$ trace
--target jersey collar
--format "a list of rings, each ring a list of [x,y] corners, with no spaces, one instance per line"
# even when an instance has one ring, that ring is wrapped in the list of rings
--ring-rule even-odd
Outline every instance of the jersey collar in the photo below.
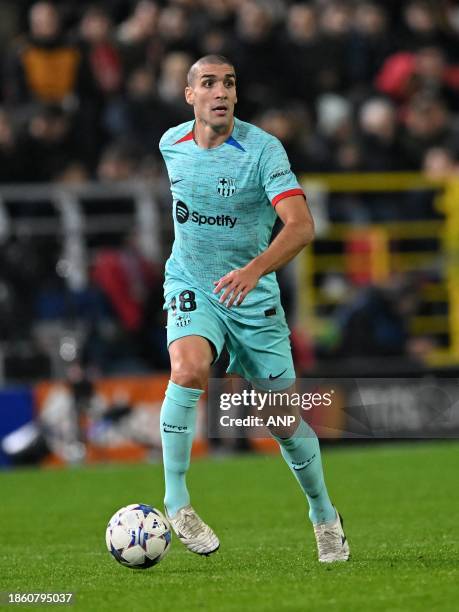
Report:
[[[242,146],[236,139],[234,135],[237,131],[237,124],[238,120],[234,117],[234,123],[233,130],[229,137],[222,144],[217,147],[208,150],[218,149],[225,144],[232,146],[244,152],[246,151]],[[188,141],[193,141],[196,147],[198,145],[194,140],[193,131],[193,127],[189,132],[172,144],[176,145]]]

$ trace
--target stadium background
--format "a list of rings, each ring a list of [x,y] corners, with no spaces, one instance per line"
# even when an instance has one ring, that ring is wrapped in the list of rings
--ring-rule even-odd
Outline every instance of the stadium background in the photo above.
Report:
[[[159,137],[169,127],[192,117],[182,97],[188,68],[198,56],[219,52],[231,58],[237,69],[239,97],[237,116],[274,134],[283,142],[295,171],[305,186],[317,225],[316,243],[278,274],[289,324],[298,375],[315,379],[384,377],[389,399],[363,416],[346,409],[332,415],[324,442],[331,486],[361,530],[350,532],[362,562],[344,586],[339,574],[316,586],[319,604],[336,603],[334,589],[355,598],[346,609],[368,609],[367,595],[374,592],[370,571],[377,573],[388,592],[372,602],[374,609],[452,609],[451,565],[458,542],[431,528],[442,510],[453,521],[448,490],[454,489],[455,442],[403,446],[374,444],[378,438],[452,438],[459,432],[455,383],[459,370],[459,262],[457,258],[459,171],[459,2],[410,1],[166,0],[36,3],[0,0],[0,460],[5,519],[15,533],[3,547],[5,588],[37,586],[62,590],[74,580],[60,568],[78,565],[74,579],[88,610],[133,603],[114,583],[101,546],[104,521],[117,507],[143,496],[159,506],[162,494],[158,416],[168,368],[162,302],[162,270],[172,242],[169,184],[158,150]],[[195,486],[216,521],[228,510],[215,488],[221,477],[211,461],[229,455],[226,463],[217,463],[235,500],[248,507],[256,499],[271,509],[278,498],[268,495],[271,484],[285,480],[276,460],[232,455],[244,451],[276,451],[271,442],[253,439],[207,440],[204,411],[193,451],[196,456],[211,456],[195,463]],[[227,609],[285,609],[269,590],[272,603],[252,604],[258,580],[269,579],[288,602],[302,577],[287,564],[304,553],[293,540],[300,521],[285,509],[299,504],[291,485],[281,515],[290,530],[280,557],[265,534],[272,526],[267,514],[237,543],[225,538],[230,561],[221,559],[218,571],[236,584],[231,563],[239,564],[254,590],[228,590]],[[18,509],[30,506],[43,519],[42,554],[55,558],[52,574],[23,567],[23,524],[17,521]],[[206,601],[207,575],[197,576],[190,559],[173,550],[201,603]],[[429,382],[423,410],[400,391],[411,376]],[[164,562],[157,571],[168,588],[156,600],[170,610],[167,591],[176,585]],[[62,516],[79,515],[67,552]],[[7,470],[19,465],[81,466],[79,470]],[[375,506],[381,511],[379,541],[369,520]],[[116,461],[101,472],[85,471],[85,463]],[[445,483],[435,494],[418,476],[420,469],[425,479]],[[400,547],[390,556],[384,539],[389,532]],[[44,521],[41,505],[52,496],[55,506]],[[236,470],[246,473],[247,494],[239,487]],[[346,447],[358,438],[372,439],[372,446]],[[138,609],[143,601],[134,579],[122,577],[138,594]],[[182,605],[198,606],[186,589]],[[231,513],[224,516],[233,529],[241,526]],[[425,548],[412,544],[423,532]],[[212,374],[223,376],[224,359]],[[253,559],[248,543],[263,554]],[[424,512],[414,521],[413,504]],[[376,559],[365,557],[370,542]],[[119,461],[136,462],[134,467],[119,465]],[[96,600],[104,582],[105,598]],[[434,560],[422,562],[427,550]],[[362,574],[369,580],[361,591]]]
[[[195,58],[207,53],[226,53],[237,66],[239,93],[238,116],[274,133],[284,144],[293,167],[305,186],[318,228],[315,245],[279,274],[299,376],[406,376],[423,373],[452,375],[459,362],[459,269],[456,257],[459,83],[459,6],[454,2],[255,2],[187,0],[119,2],[0,3],[2,53],[0,131],[0,373],[2,417],[0,435],[4,436],[35,419],[0,451],[2,464],[51,460],[74,463],[89,459],[158,457],[159,449],[156,421],[168,367],[162,306],[162,270],[172,242],[169,186],[158,150],[159,137],[168,127],[192,117],[182,95],[187,71]],[[405,404],[399,426],[386,435],[440,435],[457,432],[457,418],[432,426],[432,418]],[[255,444],[206,440],[204,418],[195,451],[246,449]],[[347,424],[337,417],[335,437],[341,438]],[[223,376],[224,359],[212,375]],[[448,415],[449,406],[442,406],[440,419]]]

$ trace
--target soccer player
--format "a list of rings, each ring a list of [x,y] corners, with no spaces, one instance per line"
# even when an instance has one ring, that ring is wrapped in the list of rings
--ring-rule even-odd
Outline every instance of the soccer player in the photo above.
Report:
[[[167,336],[171,365],[171,376],[160,415],[165,481],[165,510],[175,532],[184,545],[193,552],[206,556],[219,549],[219,540],[211,528],[200,518],[191,505],[186,480],[193,438],[197,403],[207,384],[211,365],[226,345],[230,356],[229,372],[239,374],[249,381],[276,380],[278,390],[284,379],[286,388],[295,377],[287,325],[280,301],[275,271],[296,256],[313,238],[313,223],[303,191],[291,170],[286,153],[278,140],[262,130],[235,117],[234,108],[237,101],[235,68],[227,58],[209,54],[197,61],[189,71],[185,99],[194,109],[194,120],[169,129],[160,140],[160,149],[167,167],[173,199],[175,242],[166,265],[165,302],[168,312]],[[321,562],[343,561],[349,559],[349,547],[343,531],[341,518],[330,501],[324,481],[318,438],[302,419],[297,430],[284,437],[274,434],[282,454],[307,498]],[[277,213],[284,225],[275,239],[269,243]]]

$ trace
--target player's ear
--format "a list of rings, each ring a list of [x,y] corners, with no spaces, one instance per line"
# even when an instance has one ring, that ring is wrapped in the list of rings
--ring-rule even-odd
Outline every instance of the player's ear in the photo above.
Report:
[[[194,103],[194,94],[193,89],[189,86],[188,85],[185,89],[185,97],[186,101],[189,105],[193,105]]]

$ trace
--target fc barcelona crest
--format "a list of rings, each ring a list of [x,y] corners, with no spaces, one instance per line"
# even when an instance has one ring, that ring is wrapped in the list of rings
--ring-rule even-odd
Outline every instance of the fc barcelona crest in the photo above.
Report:
[[[219,194],[223,197],[228,197],[232,196],[236,192],[236,188],[235,179],[227,177],[218,179],[217,190]]]

